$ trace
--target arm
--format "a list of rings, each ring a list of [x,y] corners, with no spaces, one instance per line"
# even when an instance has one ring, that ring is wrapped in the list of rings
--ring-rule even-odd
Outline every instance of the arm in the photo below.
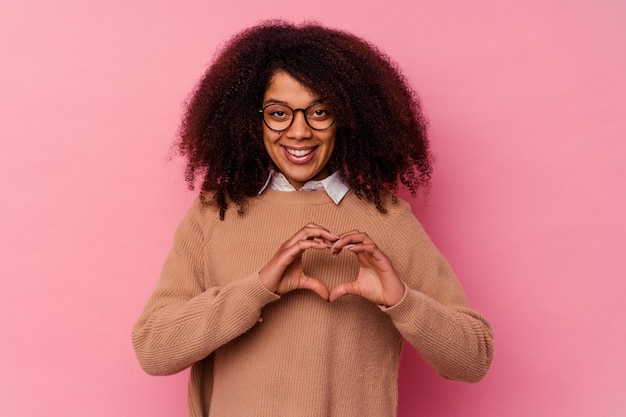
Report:
[[[489,323],[478,313],[470,309],[460,284],[448,264],[435,247],[412,214],[408,204],[401,202],[383,221],[384,234],[377,234],[378,242],[374,242],[367,234],[357,231],[342,234],[332,248],[335,252],[345,249],[355,252],[361,267],[356,281],[342,284],[331,291],[330,298],[331,302],[344,294],[356,294],[378,304],[382,310],[389,315],[399,332],[417,349],[421,356],[445,378],[473,382],[481,380],[490,367],[493,354],[493,334]]]
[[[142,367],[148,374],[163,375],[176,373],[211,354],[214,350],[247,331],[257,323],[263,306],[279,298],[262,284],[257,272],[225,286],[205,288],[205,276],[207,269],[205,258],[206,243],[201,224],[200,203],[196,202],[188,212],[175,234],[173,247],[166,260],[157,287],[149,299],[141,316],[133,328],[132,339],[135,352]]]
[[[258,322],[263,306],[278,299],[279,295],[298,289],[308,289],[327,300],[329,291],[318,279],[304,275],[301,266],[301,256],[307,249],[326,250],[338,237],[322,227],[311,223],[305,226],[284,243],[260,271],[221,287],[210,285],[210,267],[206,255],[208,244],[205,233],[209,234],[212,224],[202,225],[206,219],[201,213],[200,203],[196,202],[188,212],[175,234],[174,245],[165,262],[160,280],[133,330],[133,344],[141,366],[150,374],[162,375],[175,373],[210,355],[214,350],[246,332]]]
[[[493,332],[487,320],[469,307],[459,283],[446,262],[429,241],[423,243],[431,248],[423,248],[425,252],[431,251],[432,257],[428,256],[416,261],[420,268],[410,267],[406,277],[407,284],[404,296],[395,306],[382,308],[391,318],[396,327],[407,341],[417,349],[421,357],[435,368],[444,378],[469,382],[479,382],[486,374],[493,358]]]

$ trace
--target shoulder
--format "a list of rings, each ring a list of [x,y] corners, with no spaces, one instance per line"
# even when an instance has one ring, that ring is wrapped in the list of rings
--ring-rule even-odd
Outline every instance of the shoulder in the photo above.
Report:
[[[429,239],[420,223],[414,215],[410,204],[405,200],[397,196],[390,194],[386,194],[382,195],[382,202],[385,212],[380,212],[376,207],[374,203],[368,201],[364,198],[359,198],[351,191],[345,198],[345,205],[342,204],[354,221],[356,228],[371,234],[375,238],[392,246],[404,241],[421,241]]]
[[[352,191],[345,196],[345,207],[349,210],[354,211],[361,215],[366,215],[374,220],[378,222],[391,222],[402,221],[408,219],[413,219],[417,221],[413,214],[411,205],[405,200],[394,194],[386,193],[381,195],[381,202],[385,212],[379,211],[374,203],[364,198],[359,197]]]
[[[219,209],[213,204],[211,202],[210,196],[203,198],[199,196],[194,199],[194,200],[185,213],[183,218],[178,227],[176,234],[179,236],[189,234],[193,234],[203,238],[220,222],[219,213]]]

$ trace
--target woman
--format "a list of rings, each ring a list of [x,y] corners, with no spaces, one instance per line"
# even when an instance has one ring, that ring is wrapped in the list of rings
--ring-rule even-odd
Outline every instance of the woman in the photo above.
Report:
[[[282,22],[267,22],[238,34],[223,48],[192,95],[180,131],[179,149],[187,159],[187,180],[191,187],[200,179],[200,195],[180,224],[157,286],[133,330],[133,344],[142,367],[151,375],[173,374],[191,366],[187,415],[198,416],[396,416],[397,374],[403,337],[445,378],[474,382],[484,378],[492,358],[492,331],[486,319],[469,308],[457,278],[413,216],[408,204],[394,196],[400,182],[414,193],[430,181],[431,168],[425,124],[417,98],[389,59],[368,43],[352,35],[312,24],[298,26]]]

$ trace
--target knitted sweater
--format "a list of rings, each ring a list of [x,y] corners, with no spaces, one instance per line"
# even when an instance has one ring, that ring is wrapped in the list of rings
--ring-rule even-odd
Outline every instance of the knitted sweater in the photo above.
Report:
[[[133,344],[141,366],[151,375],[168,375],[192,366],[188,394],[188,417],[331,417],[392,417],[396,415],[398,367],[403,337],[445,378],[474,382],[486,375],[492,359],[492,330],[484,317],[469,308],[461,287],[449,266],[411,213],[410,206],[402,200],[386,202],[387,214],[379,213],[373,204],[356,197],[351,190],[337,206],[324,191],[290,192],[268,190],[249,201],[243,216],[230,209],[222,222],[215,209],[194,203],[178,228],[158,284],[133,329]],[[311,291],[298,290],[279,296],[267,290],[260,281],[258,272],[274,254],[280,245],[308,222],[314,222],[337,234],[356,229],[368,234],[391,260],[406,289],[403,300],[389,308],[378,306],[358,296],[348,295],[330,303]],[[330,289],[339,284],[355,279],[359,268],[356,256],[346,249],[334,256],[326,250],[308,250],[302,260],[304,273],[320,280]]]

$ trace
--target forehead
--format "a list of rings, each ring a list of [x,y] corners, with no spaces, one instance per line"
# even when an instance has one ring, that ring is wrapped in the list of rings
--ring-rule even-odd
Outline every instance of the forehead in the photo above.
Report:
[[[264,95],[264,103],[275,101],[287,104],[292,104],[300,106],[308,105],[318,100],[319,96],[290,75],[284,71],[277,71],[270,79]]]

